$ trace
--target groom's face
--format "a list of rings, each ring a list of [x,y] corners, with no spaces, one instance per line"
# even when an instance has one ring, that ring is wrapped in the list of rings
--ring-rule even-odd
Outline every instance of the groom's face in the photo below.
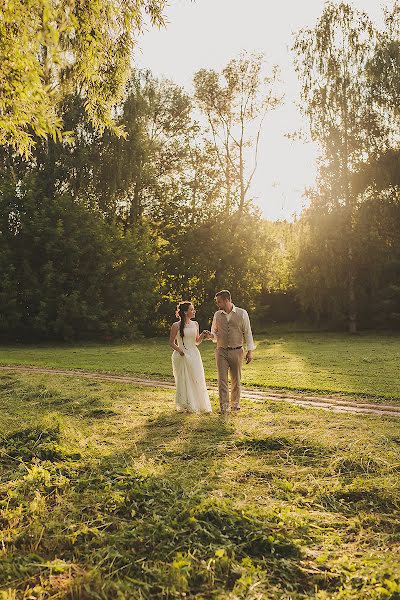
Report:
[[[227,304],[229,304],[229,300],[227,299],[222,298],[221,296],[217,296],[215,300],[217,305],[220,310],[224,310],[227,308]]]

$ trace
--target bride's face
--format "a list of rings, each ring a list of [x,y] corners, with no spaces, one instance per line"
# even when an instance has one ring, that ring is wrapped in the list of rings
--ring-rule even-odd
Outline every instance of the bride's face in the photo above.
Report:
[[[194,306],[191,304],[189,307],[187,313],[186,311],[186,315],[189,319],[193,319],[195,316],[196,312]]]

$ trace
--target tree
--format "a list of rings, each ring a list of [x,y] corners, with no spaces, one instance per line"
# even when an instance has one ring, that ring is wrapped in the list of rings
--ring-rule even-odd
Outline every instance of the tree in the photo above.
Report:
[[[267,248],[264,235],[263,222],[258,211],[248,206],[242,214],[240,230],[237,226],[236,215],[229,215],[215,208],[213,214],[205,216],[194,223],[178,214],[165,231],[163,238],[159,238],[161,246],[160,261],[162,268],[159,279],[160,303],[158,312],[165,323],[173,316],[173,308],[177,300],[187,298],[193,301],[198,309],[198,318],[203,326],[209,328],[211,324],[209,320],[215,309],[214,294],[221,288],[230,289],[236,302],[245,305],[252,311],[256,305],[256,299],[261,290],[265,277]]]
[[[162,25],[165,0],[88,0],[82,3],[71,0],[15,0],[2,2],[0,13],[0,145],[10,145],[22,154],[29,155],[35,142],[34,135],[46,138],[49,134],[53,139],[60,139],[65,132],[59,110],[60,103],[65,96],[75,92],[80,94],[84,100],[85,109],[93,125],[101,130],[107,127],[120,136],[124,131],[115,125],[114,108],[121,101],[130,71],[131,54],[135,41],[135,36],[142,28],[146,14],[154,25]]]
[[[355,232],[357,241],[356,256],[360,281],[362,282],[360,293],[360,309],[363,313],[365,323],[369,326],[394,328],[399,329],[400,325],[400,190],[399,186],[380,189],[374,185],[365,190],[355,226]]]
[[[156,80],[149,71],[132,70],[124,100],[117,106],[118,118],[117,123],[126,131],[127,139],[120,139],[107,130],[101,133],[93,128],[83,108],[81,99],[77,96],[70,97],[64,104],[64,121],[74,132],[73,144],[60,145],[55,151],[58,156],[57,163],[62,172],[63,187],[68,187],[76,195],[95,198],[98,205],[110,220],[118,220],[126,231],[138,227],[148,212],[154,217],[161,203],[165,204],[170,195],[170,187],[175,186],[185,175],[187,159],[190,152],[189,141],[195,138],[196,126],[191,115],[192,103],[188,95],[178,85],[166,80]]]
[[[392,10],[385,10],[385,26],[383,30],[378,32],[376,44],[374,52],[368,64],[368,71],[367,72],[375,98],[385,117],[387,127],[390,129],[393,136],[392,140],[398,141],[398,135],[400,120],[400,2],[396,0],[393,5]]]
[[[322,176],[325,188],[329,188],[330,202],[344,207],[346,214],[343,234],[347,247],[347,307],[349,332],[354,333],[357,327],[355,274],[353,255],[353,224],[356,207],[356,196],[351,186],[351,177],[358,167],[382,142],[382,124],[376,110],[367,75],[367,67],[374,49],[375,32],[367,15],[342,2],[338,4],[328,2],[314,29],[304,29],[297,34],[294,45],[296,69],[302,85],[302,111],[309,119],[311,138],[320,144],[323,162]]]
[[[314,317],[317,327],[327,321],[335,327],[342,326],[346,320],[348,308],[348,293],[346,288],[343,284],[347,277],[348,268],[346,240],[343,233],[346,227],[347,219],[346,208],[332,201],[330,188],[325,189],[320,185],[317,190],[309,190],[310,205],[302,214],[297,226],[298,244],[298,251],[294,266],[293,281],[296,288],[296,294],[305,313]],[[358,241],[353,238],[353,245]],[[353,263],[353,267],[356,272],[356,267]]]
[[[134,71],[132,75],[121,111],[120,123],[124,128],[128,135],[126,140],[120,140],[109,134],[104,142],[104,154],[98,162],[97,175],[108,195],[118,195],[118,212],[123,221],[125,230],[138,225],[146,213],[156,211],[161,199],[169,195],[165,189],[179,179],[185,168],[185,162],[188,151],[188,139],[192,136],[195,127],[192,117],[192,102],[182,88],[168,80],[156,80],[149,71]],[[111,187],[105,183],[111,175],[113,179]]]
[[[15,336],[62,337],[164,333],[171,321],[177,300],[188,297],[199,307],[199,320],[206,326],[214,309],[214,295],[218,288],[229,287],[237,301],[253,309],[268,275],[270,240],[259,213],[248,200],[243,207],[238,228],[237,211],[226,212],[223,193],[224,177],[216,156],[216,148],[194,117],[192,101],[180,87],[168,81],[158,81],[148,72],[134,71],[124,98],[116,107],[116,123],[127,131],[127,139],[119,139],[110,131],[99,131],[90,120],[80,94],[70,94],[59,104],[63,122],[74,135],[70,143],[38,138],[28,158],[17,154],[9,147],[0,147],[0,266],[2,270],[0,297],[4,309],[0,318],[0,332]]]
[[[0,319],[0,334],[22,338],[60,338],[64,339],[121,335],[131,336],[144,331],[145,322],[155,304],[154,292],[157,269],[154,244],[146,230],[131,232],[123,238],[115,225],[107,223],[99,211],[94,210],[82,200],[75,200],[67,191],[48,199],[36,174],[28,172],[16,183],[9,172],[2,176],[0,200],[0,266],[2,270],[0,293],[2,312]]]
[[[274,65],[270,72],[265,72],[264,56],[260,54],[244,53],[237,59],[231,60],[221,73],[204,69],[197,72],[194,77],[195,98],[199,107],[207,118],[217,158],[225,178],[225,189],[226,209],[228,213],[237,205],[239,215],[243,213],[252,181],[257,167],[258,150],[262,126],[267,113],[277,107],[282,101],[277,92],[278,68]],[[245,149],[251,146],[255,147],[253,156],[249,157]],[[254,130],[254,139],[251,137]]]

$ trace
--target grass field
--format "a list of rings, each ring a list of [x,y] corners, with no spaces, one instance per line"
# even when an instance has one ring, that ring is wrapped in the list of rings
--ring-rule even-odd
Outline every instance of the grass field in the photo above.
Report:
[[[317,394],[331,393],[400,400],[400,335],[364,334],[352,337],[346,334],[324,333],[274,333],[268,336],[256,336],[257,349],[253,363],[243,368],[243,383],[247,385],[299,391],[311,391]],[[20,364],[104,371],[152,376],[171,377],[171,352],[166,339],[152,339],[133,343],[100,345],[93,344],[48,346],[0,346],[0,364]],[[215,381],[214,347],[211,341],[200,345],[208,381]]]
[[[0,375],[0,599],[127,599],[186,598],[232,600],[236,599],[395,600],[400,599],[400,425],[398,420],[321,412],[273,402],[257,403],[244,402],[241,414],[224,419],[216,414],[201,417],[174,413],[174,392],[46,374]],[[132,354],[127,348],[126,363],[108,362],[102,368],[124,368]],[[87,351],[84,367],[94,368],[96,362],[89,364],[99,354]],[[156,352],[165,352],[159,344]]]

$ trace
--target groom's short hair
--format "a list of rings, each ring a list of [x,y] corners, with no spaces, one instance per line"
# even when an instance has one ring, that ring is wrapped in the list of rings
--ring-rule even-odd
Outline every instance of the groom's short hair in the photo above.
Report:
[[[229,290],[220,290],[222,291],[217,292],[215,296],[215,300],[217,297],[221,297],[223,300],[227,300],[231,301],[231,294]]]

